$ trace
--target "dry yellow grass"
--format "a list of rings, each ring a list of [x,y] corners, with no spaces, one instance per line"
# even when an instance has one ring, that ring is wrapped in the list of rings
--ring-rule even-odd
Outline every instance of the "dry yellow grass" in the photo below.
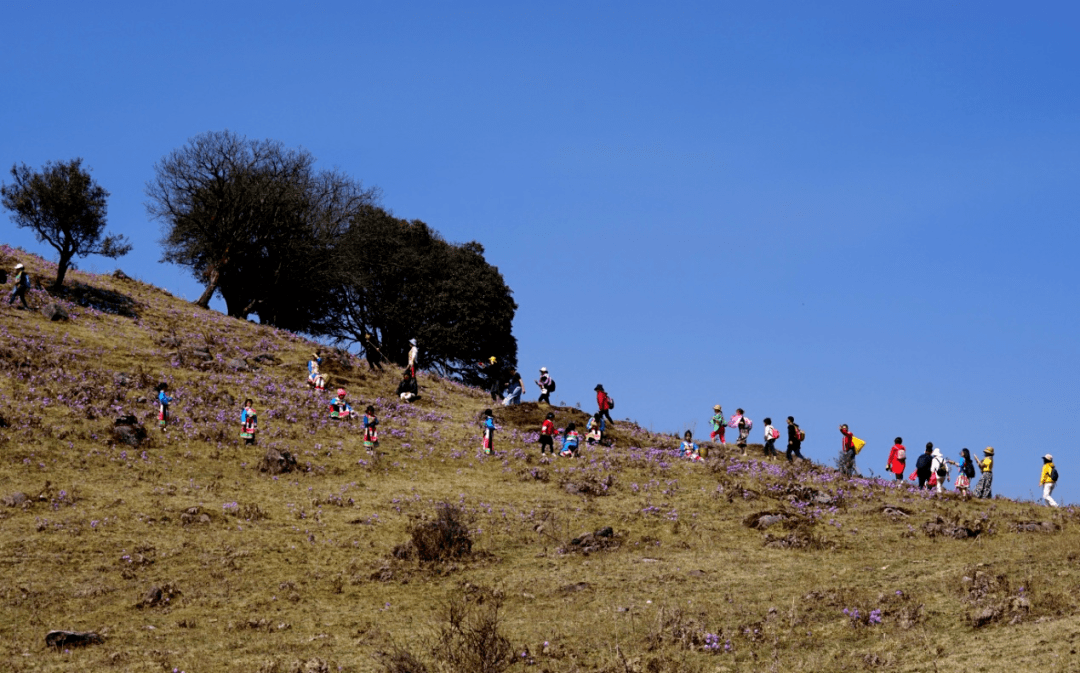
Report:
[[[479,414],[490,401],[480,392],[425,375],[422,400],[412,407],[395,403],[395,372],[369,373],[363,361],[333,365],[332,387],[345,383],[355,408],[375,401],[383,422],[378,456],[364,453],[359,425],[327,421],[324,396],[306,390],[303,365],[313,345],[293,335],[201,311],[146,284],[74,272],[69,280],[130,298],[136,318],[71,306],[71,322],[49,323],[39,314],[4,309],[0,325],[0,413],[11,426],[0,430],[0,497],[23,491],[31,502],[0,509],[0,671],[236,671],[383,671],[376,655],[396,646],[411,651],[435,670],[448,668],[430,652],[447,601],[470,595],[502,596],[501,629],[516,651],[514,666],[539,671],[1070,671],[1080,669],[1076,655],[1078,560],[1077,512],[1003,500],[959,502],[876,482],[842,480],[823,467],[742,458],[719,450],[704,466],[678,460],[673,442],[620,422],[612,448],[584,448],[579,460],[541,460],[533,437],[544,409],[498,410],[497,456],[481,455]],[[442,502],[460,506],[470,522],[473,555],[439,564],[395,558],[394,551]],[[109,442],[112,419],[133,412],[151,430],[148,445],[137,449]],[[107,642],[63,652],[45,648],[49,629],[97,630]],[[274,478],[255,469],[268,445],[294,452],[303,469]],[[164,436],[153,427],[152,385],[170,381],[174,424]],[[239,400],[255,397],[261,426],[258,446],[243,446],[238,437]],[[573,551],[572,539],[609,525],[619,546],[586,554]],[[970,540],[928,535],[923,528],[940,516],[983,532]],[[747,517],[764,511],[786,513],[788,520],[762,531],[745,526]],[[231,369],[228,359],[273,355],[248,373]],[[1050,522],[1055,532],[1017,532],[1017,522]],[[215,360],[201,370],[189,351],[207,345]],[[138,607],[152,585],[164,589],[165,603]],[[46,263],[20,254],[33,273],[47,275]],[[581,412],[558,409],[559,426]],[[160,343],[167,336],[181,340],[180,349]],[[10,249],[0,251],[0,264],[9,265]],[[884,505],[908,512],[887,517]],[[866,622],[877,609],[882,623]]]

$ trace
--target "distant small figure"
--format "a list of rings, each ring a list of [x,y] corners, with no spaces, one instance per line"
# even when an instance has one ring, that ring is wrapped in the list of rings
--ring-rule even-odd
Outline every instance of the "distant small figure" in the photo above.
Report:
[[[776,428],[772,426],[772,421],[770,417],[764,419],[765,426],[764,431],[764,457],[771,458],[778,456],[778,452],[775,448],[775,441],[779,438],[780,434]]]
[[[374,371],[377,369],[381,371],[384,357],[378,346],[378,343],[372,334],[364,333],[364,346],[365,356],[368,362],[369,370]]]
[[[603,442],[606,423],[602,415],[598,412],[588,419],[586,430],[586,440],[589,445]]]
[[[576,424],[572,422],[567,425],[564,431],[563,447],[559,455],[563,457],[577,457],[579,445],[580,437],[576,429]]]
[[[546,367],[540,367],[540,378],[534,381],[540,390],[540,395],[538,399],[538,403],[546,403],[550,405],[550,394],[555,391],[556,387],[555,380],[550,376]]]
[[[503,406],[513,406],[521,403],[521,398],[525,390],[522,378],[516,369],[510,373],[505,398],[503,402]]]
[[[503,390],[503,371],[501,366],[495,356],[491,356],[487,363],[481,362],[477,363],[477,366],[484,371],[487,381],[489,392],[493,403],[501,403],[501,397]]]
[[[320,392],[325,389],[325,375],[321,374],[319,369],[322,359],[319,352],[312,353],[312,358],[308,363],[308,383],[309,387]]]
[[[786,456],[789,463],[793,462],[793,457],[797,457],[801,460],[805,459],[801,454],[801,443],[805,438],[805,434],[796,423],[793,416],[788,416],[787,421],[788,440]]]
[[[690,460],[700,462],[704,460],[700,454],[698,445],[693,440],[691,431],[687,430],[684,434],[684,440],[681,444],[680,449],[681,456]]]
[[[343,388],[337,389],[337,396],[330,401],[330,419],[347,419],[351,416],[352,412],[351,406],[346,401],[347,391]]]
[[[408,354],[408,362],[407,366],[411,374],[415,379],[416,375],[416,369],[418,357],[418,345],[417,340],[414,338],[409,341],[411,347]]]
[[[975,468],[968,448],[963,448],[960,453],[962,461],[960,465],[959,472],[955,485],[957,492],[966,500],[969,496],[970,479],[975,476]]]
[[[15,272],[13,289],[9,298],[8,305],[13,304],[17,296],[20,299],[23,309],[29,309],[25,296],[30,286],[29,277],[22,263],[17,263],[14,268]]]
[[[253,401],[249,398],[244,400],[244,406],[242,410],[240,418],[241,422],[241,430],[240,437],[245,440],[245,445],[251,445],[255,444],[255,436],[257,428],[257,415],[253,408]]]
[[[492,411],[490,408],[483,411],[483,422],[484,426],[482,447],[485,454],[491,455],[493,451],[493,444],[495,428]]]
[[[1057,508],[1058,505],[1051,495],[1056,485],[1058,478],[1058,473],[1054,464],[1052,454],[1047,454],[1043,456],[1043,465],[1041,473],[1040,482],[1043,492],[1043,498],[1050,507]]]
[[[983,498],[987,499],[992,498],[992,484],[993,476],[992,472],[993,464],[994,448],[988,446],[984,451],[984,458],[977,464],[982,473],[974,491],[975,498]]]
[[[417,379],[406,369],[403,373],[402,379],[397,388],[396,393],[402,401],[411,402],[419,399]]]
[[[839,460],[839,467],[842,474],[846,477],[851,477],[855,469],[855,456],[856,454],[853,435],[849,430],[847,424],[841,424],[840,429],[843,436],[842,445],[842,450]]]
[[[906,449],[902,443],[902,437],[896,437],[893,445],[890,450],[886,468],[887,471],[894,474],[896,480],[901,481],[904,479],[904,473],[906,469]]]
[[[172,401],[171,397],[167,396],[165,392],[168,388],[168,383],[162,382],[157,385],[155,389],[158,393],[159,417],[159,426],[162,432],[166,432],[169,416],[169,406]]]
[[[555,415],[550,411],[546,416],[542,424],[540,431],[539,440],[541,454],[543,457],[545,450],[549,450],[553,457],[555,453],[554,448],[554,437],[556,430],[553,421]]]
[[[379,441],[377,428],[379,421],[375,413],[375,408],[371,405],[367,405],[363,418],[364,438],[364,446],[368,453],[374,453],[379,445]]]
[[[725,443],[726,420],[721,405],[718,404],[713,406],[714,414],[711,419],[712,430],[710,436],[710,440],[721,444]]]
[[[606,419],[610,423],[614,424],[614,421],[610,415],[610,410],[614,408],[615,404],[613,399],[606,392],[602,384],[598,384],[594,389],[597,393],[598,410]]]
[[[927,488],[933,473],[933,458],[932,454],[933,450],[933,442],[927,442],[925,449],[924,454],[920,455],[916,461],[915,470],[909,478],[911,480],[918,480],[918,488],[921,489]]]
[[[729,427],[738,429],[738,436],[736,445],[741,448],[744,456],[747,455],[747,442],[753,421],[746,417],[743,409],[739,408],[729,421],[728,426]]]

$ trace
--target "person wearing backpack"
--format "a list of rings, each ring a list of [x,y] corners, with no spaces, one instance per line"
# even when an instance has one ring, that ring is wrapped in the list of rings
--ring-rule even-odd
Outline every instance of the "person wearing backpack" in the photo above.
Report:
[[[992,498],[992,482],[993,476],[992,472],[993,464],[994,448],[988,446],[984,451],[984,458],[977,464],[982,473],[974,491],[975,497],[988,499]]]
[[[739,433],[736,443],[736,445],[742,449],[742,455],[747,455],[747,441],[749,433],[752,428],[752,421],[744,415],[745,411],[739,407],[729,421],[728,427],[737,428]]]
[[[926,446],[924,454],[920,455],[916,462],[915,471],[909,478],[913,480],[918,479],[918,488],[922,489],[926,488],[932,474],[933,458],[932,454],[933,450],[933,442],[928,442]]]
[[[975,468],[968,449],[964,447],[960,453],[962,460],[959,471],[960,473],[956,480],[955,487],[958,493],[966,500],[969,496],[970,479],[974,477],[975,473]]]
[[[25,296],[30,286],[29,277],[23,264],[17,263],[15,267],[14,283],[12,292],[9,298],[8,305],[13,304],[17,296],[20,299],[23,309],[29,309]]]
[[[555,455],[554,446],[554,437],[556,430],[553,421],[555,417],[554,412],[549,412],[546,416],[542,424],[539,436],[539,440],[541,455],[542,457],[548,449],[553,457]]]
[[[856,454],[853,434],[849,430],[847,424],[842,424],[839,428],[843,436],[842,445],[842,451],[839,457],[838,466],[842,474],[846,477],[850,477],[854,474],[855,468],[855,458]]]
[[[764,454],[766,458],[776,457],[779,454],[775,448],[775,442],[779,437],[779,431],[772,426],[771,418],[764,418],[765,425],[764,432]]]
[[[537,403],[546,403],[550,405],[550,394],[556,390],[556,384],[554,378],[550,377],[546,367],[540,367],[540,378],[534,381],[540,389],[540,395]]]
[[[894,444],[890,450],[886,470],[894,474],[896,480],[901,481],[904,479],[904,474],[906,467],[906,449],[902,443],[902,437],[895,437]]]
[[[957,464],[953,461],[948,461],[939,448],[934,448],[931,454],[932,459],[931,472],[936,480],[935,487],[936,493],[941,494],[946,492],[946,487],[949,477],[949,464]]]
[[[599,411],[603,416],[605,416],[608,422],[614,424],[614,421],[610,415],[609,411],[614,408],[614,401],[606,392],[601,384],[597,384],[594,390],[597,392],[597,400]]]
[[[1059,506],[1051,496],[1058,479],[1058,473],[1053,462],[1053,458],[1051,454],[1047,454],[1043,456],[1043,465],[1040,482],[1043,492],[1043,498],[1049,506],[1056,508]]]
[[[801,453],[801,444],[805,438],[805,434],[797,425],[793,416],[787,418],[787,425],[788,439],[786,457],[789,463],[793,462],[793,456],[797,457],[801,460],[805,460]]]
[[[725,443],[726,420],[723,413],[721,405],[718,404],[714,406],[714,414],[711,420],[712,429],[710,435],[710,440],[721,444]]]

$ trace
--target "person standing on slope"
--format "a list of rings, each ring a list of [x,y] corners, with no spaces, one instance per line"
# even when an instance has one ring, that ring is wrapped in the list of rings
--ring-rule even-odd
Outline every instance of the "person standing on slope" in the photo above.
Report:
[[[775,443],[779,436],[779,431],[773,427],[771,418],[764,418],[765,425],[764,432],[764,454],[766,458],[772,458],[777,456],[778,454],[775,448]]]
[[[787,426],[788,440],[786,453],[786,457],[789,463],[793,462],[793,456],[803,460],[804,458],[801,454],[801,444],[805,437],[804,434],[796,423],[792,415],[787,418]]]
[[[974,491],[974,496],[978,498],[992,498],[992,484],[993,476],[992,472],[993,464],[994,448],[989,446],[984,451],[984,457],[978,464],[982,473]]]
[[[842,424],[839,429],[843,436],[842,445],[842,451],[839,457],[839,467],[842,474],[846,477],[851,477],[855,469],[855,451],[854,436],[849,430],[847,424]]]
[[[362,418],[364,433],[364,445],[365,449],[369,454],[373,454],[379,445],[378,432],[377,427],[379,422],[373,405],[368,405]]]
[[[946,485],[949,479],[949,464],[953,462],[946,459],[940,448],[934,448],[931,454],[932,458],[931,472],[936,479],[935,489],[937,494],[941,494],[945,493],[947,489]]]
[[[540,367],[540,378],[534,381],[540,389],[540,395],[537,403],[546,403],[550,405],[550,393],[554,392],[556,387],[554,379],[548,375],[548,371],[546,367]]]
[[[918,480],[918,487],[920,490],[926,488],[932,474],[933,458],[932,454],[933,450],[933,442],[927,442],[924,453],[917,458],[915,466],[915,470],[909,478],[912,480]]]
[[[752,421],[745,416],[743,409],[739,408],[729,421],[728,427],[736,428],[739,432],[736,445],[742,449],[742,455],[747,455],[747,442],[750,430],[752,429]]]
[[[539,440],[541,455],[542,457],[547,449],[552,454],[550,455],[555,456],[554,445],[554,436],[557,432],[553,421],[555,416],[553,412],[549,412],[546,416],[540,429]]]
[[[414,338],[409,341],[411,347],[408,353],[408,361],[407,365],[412,377],[416,378],[416,369],[418,357],[418,347],[417,340]]]
[[[711,419],[712,430],[710,436],[710,440],[721,444],[725,443],[726,420],[723,413],[721,405],[718,404],[713,406],[714,414]]]
[[[1051,454],[1046,454],[1043,458],[1043,464],[1040,481],[1040,485],[1042,488],[1043,498],[1050,507],[1058,508],[1058,505],[1051,495],[1056,485],[1058,474]]]
[[[158,392],[159,416],[159,425],[162,432],[166,431],[167,425],[169,418],[169,406],[173,399],[164,393],[168,388],[168,383],[162,382],[154,389]]]
[[[511,406],[521,404],[521,398],[525,390],[523,379],[516,369],[511,372],[509,377],[508,388],[506,398],[503,402],[504,406]]]
[[[13,304],[16,298],[19,298],[24,309],[29,309],[25,296],[30,286],[29,277],[23,264],[17,263],[15,267],[14,285],[7,305]]]
[[[493,451],[493,442],[495,427],[492,410],[490,408],[483,411],[483,433],[482,448],[485,454],[491,455]]]
[[[255,435],[257,428],[257,416],[253,407],[253,401],[249,398],[245,400],[241,415],[241,438],[245,440],[245,445],[253,445],[255,442]]]
[[[609,411],[614,407],[614,401],[606,392],[602,384],[597,384],[594,390],[596,391],[597,395],[598,410],[610,423],[614,424],[614,421],[610,415]]]
[[[901,481],[904,479],[904,474],[906,467],[906,450],[902,443],[902,437],[896,437],[893,445],[890,450],[889,456],[887,462],[887,471],[893,473],[896,480]]]
[[[960,473],[957,478],[955,485],[957,492],[966,500],[969,496],[970,479],[974,477],[975,473],[975,468],[968,449],[964,447],[960,453],[962,460],[959,471]]]

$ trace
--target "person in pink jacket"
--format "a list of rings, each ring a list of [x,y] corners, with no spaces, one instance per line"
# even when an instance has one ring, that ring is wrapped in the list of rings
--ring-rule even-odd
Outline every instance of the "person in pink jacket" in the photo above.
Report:
[[[904,479],[904,474],[906,466],[906,450],[902,443],[902,437],[896,437],[894,444],[891,448],[887,463],[887,470],[894,473],[896,480],[901,481]]]

